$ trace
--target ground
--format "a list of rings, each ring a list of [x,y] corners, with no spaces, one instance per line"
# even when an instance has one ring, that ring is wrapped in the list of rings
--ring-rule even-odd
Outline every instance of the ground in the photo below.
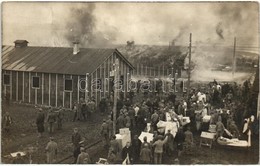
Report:
[[[37,131],[35,123],[36,115],[36,109],[32,106],[17,103],[13,103],[8,107],[4,107],[2,113],[8,109],[12,117],[14,122],[12,126],[10,134],[2,133],[1,145],[2,151],[2,163],[11,163],[12,161],[9,155],[11,152],[32,150],[32,157],[33,163],[45,163],[46,157],[44,149],[49,139],[49,134],[45,132],[42,138],[37,138]],[[107,115],[102,115],[98,112],[95,113],[92,121],[80,122],[81,121],[72,122],[73,117],[73,113],[67,110],[64,125],[62,130],[57,130],[53,135],[59,147],[58,159],[57,160],[58,163],[69,164],[73,162],[71,142],[71,137],[74,127],[78,127],[82,135],[85,139],[85,146],[92,146],[87,150],[91,157],[94,164],[100,157],[107,158],[107,149],[105,149],[100,141],[102,138],[99,133],[99,131],[103,118],[107,118]],[[255,135],[252,136],[252,145],[249,149],[237,148],[229,148],[220,146],[214,143],[212,149],[204,146],[200,147],[199,144],[200,139],[198,134],[194,133],[194,136],[196,147],[192,153],[186,153],[185,151],[179,159],[181,164],[257,164],[259,161],[259,137]],[[176,152],[171,156],[164,155],[163,162],[165,164],[173,164],[176,157]],[[47,124],[45,124],[46,131],[47,131]],[[245,134],[243,139],[247,139]]]
[[[48,124],[45,123],[45,132],[42,137],[43,138],[38,138],[37,128],[36,127],[35,122],[37,114],[36,109],[32,106],[17,104],[13,103],[8,107],[3,108],[2,115],[7,108],[13,120],[12,128],[9,134],[2,132],[2,147],[1,145],[2,153],[2,163],[10,163],[10,159],[9,154],[13,152],[20,151],[28,151],[29,148],[36,150],[32,154],[33,163],[45,163],[46,157],[45,152],[45,148],[50,136],[54,136],[55,140],[58,144],[59,152],[57,161],[59,161],[71,155],[72,155],[71,136],[73,132],[73,128],[77,127],[80,128],[80,133],[85,138],[86,146],[92,143],[96,142],[101,139],[99,132],[99,130],[103,117],[98,115],[98,113],[94,115],[92,121],[81,122],[81,121],[72,122],[73,118],[73,113],[69,111],[65,112],[66,118],[62,130],[56,130],[54,134],[50,135],[47,131]]]

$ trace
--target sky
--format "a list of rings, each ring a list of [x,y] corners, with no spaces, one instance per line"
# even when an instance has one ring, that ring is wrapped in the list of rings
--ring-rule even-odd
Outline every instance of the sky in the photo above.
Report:
[[[196,43],[232,45],[235,36],[238,44],[243,45],[258,46],[258,2],[234,2],[230,3],[226,2],[204,3],[141,3],[68,3],[60,2],[56,3],[46,2],[29,2],[25,3],[19,2],[4,2],[2,5],[2,43],[5,45],[13,45],[13,42],[18,39],[24,39],[28,41],[30,46],[62,46],[66,47],[72,45],[73,40],[79,40],[82,46],[87,47],[104,47],[116,44],[126,44],[127,41],[135,41],[136,44],[159,45],[168,45],[170,41],[174,40],[176,44],[183,45],[188,45],[189,41],[189,34],[192,33],[192,43]]]

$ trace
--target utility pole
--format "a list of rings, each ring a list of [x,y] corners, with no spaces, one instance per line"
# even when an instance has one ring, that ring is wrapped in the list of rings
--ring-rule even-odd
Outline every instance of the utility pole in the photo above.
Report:
[[[116,57],[114,68],[115,66],[114,71],[114,98],[113,113],[113,135],[117,134],[116,133],[116,121],[117,105],[117,97],[118,85],[116,84],[119,84],[118,76],[119,72],[119,61]]]
[[[189,50],[189,59],[188,63],[189,61],[188,70],[188,75],[187,90],[187,102],[189,105],[189,101],[190,97],[189,99],[190,93],[190,84],[191,70],[191,50],[192,44],[191,46],[192,40],[192,33],[190,33],[190,37]]]
[[[234,79],[234,75],[236,70],[236,37],[234,37],[234,43],[233,56],[233,61],[232,72],[232,76]]]

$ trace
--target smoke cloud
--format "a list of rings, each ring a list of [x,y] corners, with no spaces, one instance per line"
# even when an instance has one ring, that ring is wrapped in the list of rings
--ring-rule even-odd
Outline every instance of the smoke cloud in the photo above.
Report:
[[[217,24],[216,28],[216,32],[218,36],[222,39],[224,39],[223,32],[222,23],[221,22]]]

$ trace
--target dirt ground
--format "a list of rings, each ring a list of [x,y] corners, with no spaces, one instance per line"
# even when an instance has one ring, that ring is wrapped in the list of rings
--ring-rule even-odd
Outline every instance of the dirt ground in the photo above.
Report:
[[[65,111],[65,119],[63,125],[63,130],[57,130],[57,127],[54,133],[50,135],[47,131],[48,131],[48,125],[49,124],[45,123],[45,131],[42,137],[38,138],[37,128],[35,122],[37,115],[36,109],[31,106],[22,105],[13,103],[8,107],[4,107],[2,111],[2,115],[7,108],[13,120],[13,122],[10,133],[8,135],[2,131],[1,147],[2,155],[1,153],[2,163],[10,163],[12,159],[11,159],[9,154],[13,152],[20,151],[28,151],[28,149],[33,149],[32,156],[33,163],[46,163],[45,148],[50,136],[54,136],[55,140],[58,144],[58,157],[57,161],[61,160],[66,157],[73,154],[72,153],[71,136],[75,127],[78,127],[81,134],[84,139],[85,139],[86,145],[93,143],[100,139],[99,131],[102,120],[105,116],[101,116],[97,113],[93,115],[93,120],[89,121],[80,121],[72,122],[73,118],[73,113],[69,111]],[[46,115],[48,111],[44,109]]]
[[[2,132],[1,144],[2,153],[1,155],[2,163],[12,163],[12,158],[10,157],[10,153],[18,151],[28,151],[28,149],[33,149],[31,154],[33,163],[37,164],[38,163],[42,164],[46,163],[45,147],[49,139],[50,134],[47,131],[47,124],[45,124],[45,132],[42,138],[37,138],[37,131],[35,121],[37,114],[36,109],[31,106],[22,105],[13,103],[8,107],[3,107],[2,113],[8,109],[14,121],[9,135]],[[199,144],[200,139],[199,134],[194,133],[194,138],[196,146],[191,153],[183,152],[182,156],[179,158],[180,164],[255,164],[259,163],[259,136],[255,135],[252,136],[252,146],[247,149],[243,148],[229,148],[221,146],[214,142],[212,149],[205,146],[200,147]],[[71,164],[73,161],[73,157],[68,157],[68,156],[72,155],[71,138],[74,127],[78,127],[82,135],[85,139],[86,146],[90,145],[102,139],[99,133],[99,131],[103,118],[107,118],[107,115],[102,115],[98,112],[95,113],[92,121],[80,122],[82,121],[72,122],[73,117],[73,113],[67,110],[65,121],[62,130],[56,130],[54,134],[55,140],[58,144],[59,150],[57,162],[67,157],[67,159],[59,163],[66,164]],[[90,148],[87,151],[90,155],[94,164],[100,157],[107,158],[108,150],[104,148],[102,142]],[[177,151],[171,156],[163,155],[163,164],[174,164],[174,161],[177,155]],[[247,136],[243,135],[243,140],[247,140]],[[27,155],[26,161],[30,161],[29,160]]]

